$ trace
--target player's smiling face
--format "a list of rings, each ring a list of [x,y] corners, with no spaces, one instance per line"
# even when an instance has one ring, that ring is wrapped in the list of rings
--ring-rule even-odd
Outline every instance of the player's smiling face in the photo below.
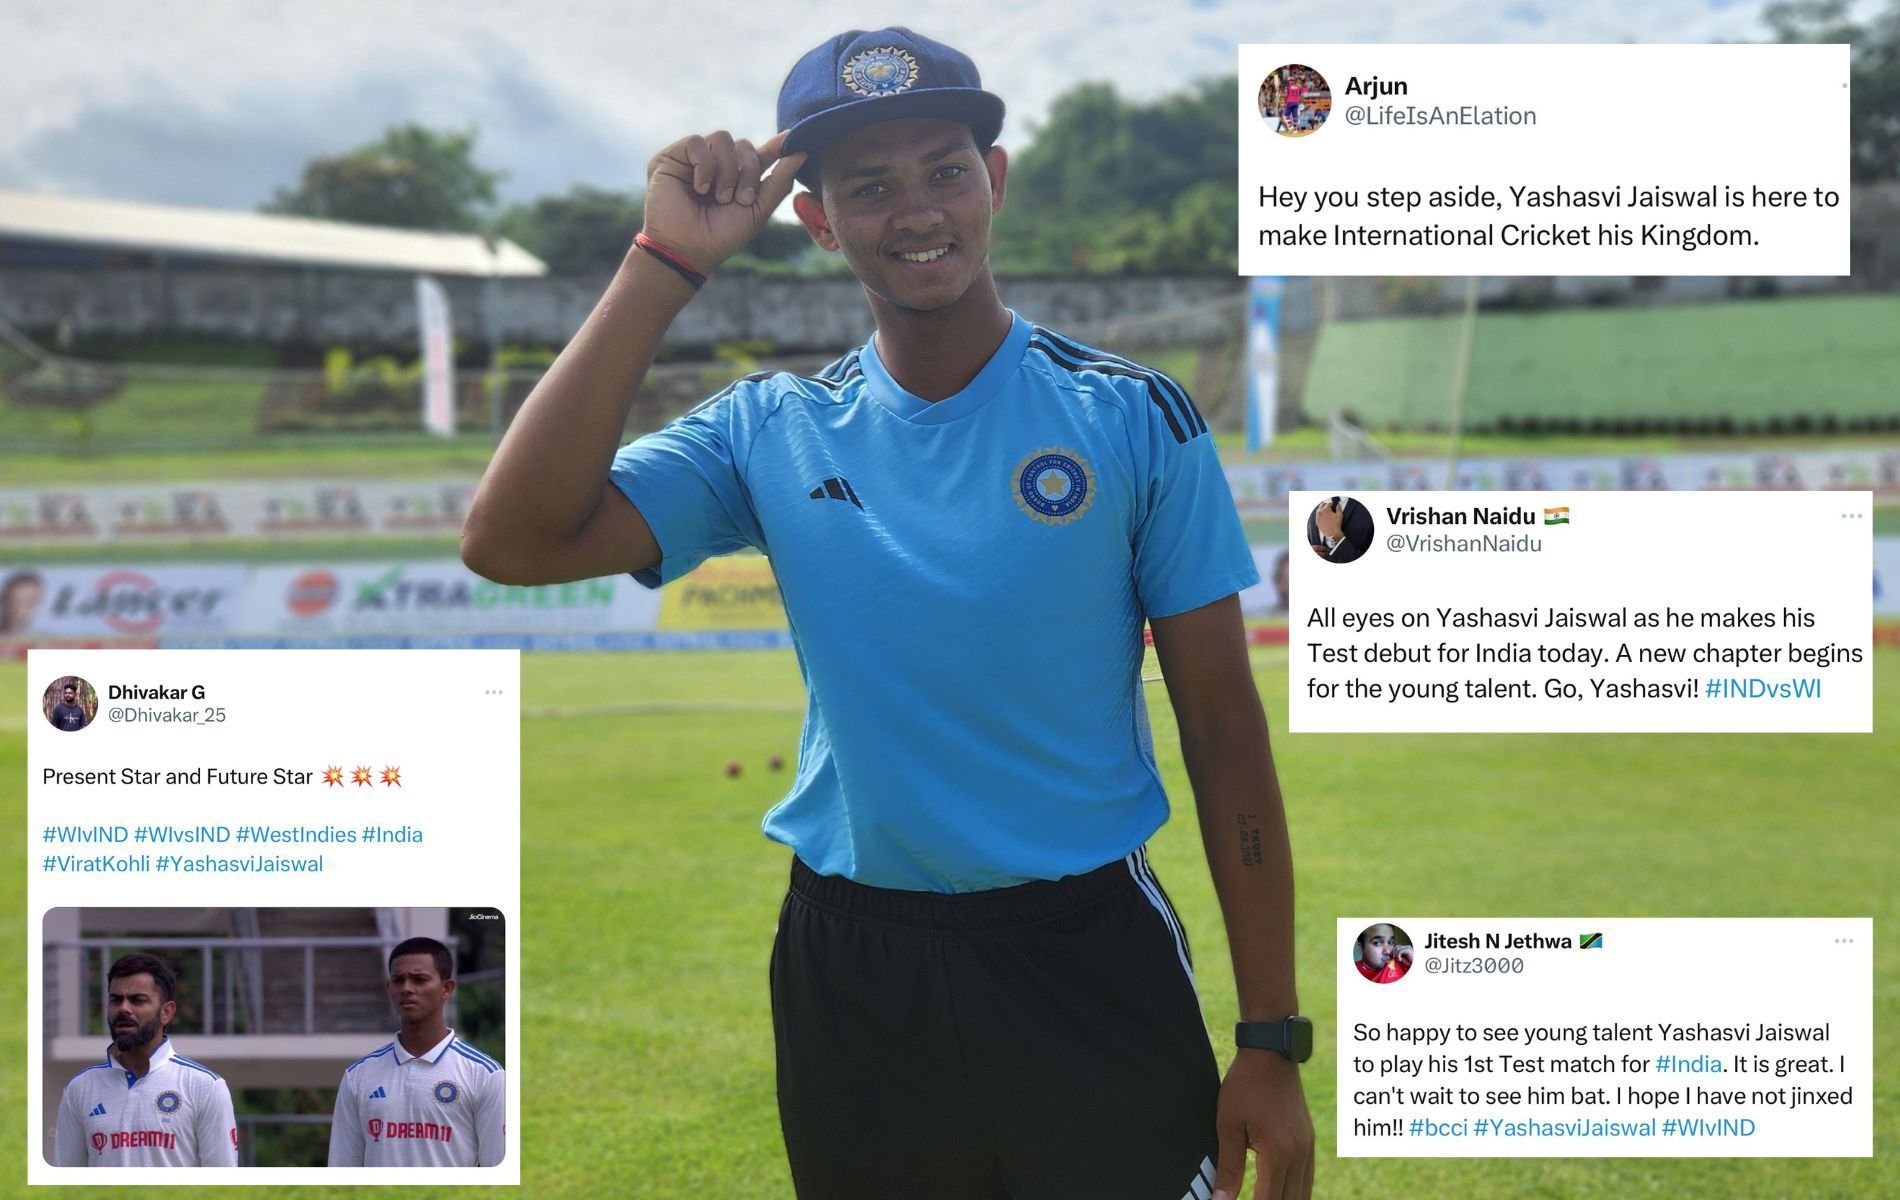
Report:
[[[826,150],[821,164],[823,199],[805,193],[794,201],[798,214],[822,248],[841,251],[854,274],[874,296],[899,309],[930,313],[956,304],[986,269],[992,216],[1002,207],[1007,160],[1000,147],[981,154],[968,125],[941,119],[906,119],[874,124],[842,138]]]
[[[151,974],[143,973],[116,977],[111,981],[107,998],[107,1019],[115,1048],[121,1051],[134,1050],[158,1041],[175,1011],[174,1002],[164,1000]]]
[[[390,999],[404,1024],[413,1025],[424,1023],[439,1015],[454,987],[453,981],[443,979],[437,970],[434,958],[429,954],[411,954],[397,957],[391,964],[388,988]]]

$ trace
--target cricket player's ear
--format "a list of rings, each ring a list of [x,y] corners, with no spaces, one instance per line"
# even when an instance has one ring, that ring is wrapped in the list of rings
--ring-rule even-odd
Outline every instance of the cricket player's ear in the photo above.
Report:
[[[1001,146],[992,146],[984,155],[985,166],[989,176],[992,193],[992,214],[999,213],[1003,207],[1004,203],[1008,158],[1006,151]]]
[[[176,1004],[172,1001],[165,1001],[160,1005],[159,1014],[162,1030],[168,1029],[175,1016],[176,1010]]]
[[[841,247],[830,225],[822,204],[817,194],[809,191],[801,191],[793,197],[793,209],[815,244],[828,252],[837,252]]]
[[[445,1000],[453,998],[458,984],[454,978],[448,978],[443,981],[443,995]]]

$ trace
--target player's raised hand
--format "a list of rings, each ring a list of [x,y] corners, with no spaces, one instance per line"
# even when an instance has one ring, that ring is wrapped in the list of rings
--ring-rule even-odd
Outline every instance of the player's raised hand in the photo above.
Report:
[[[1314,1173],[1314,1134],[1296,1064],[1265,1051],[1241,1049],[1236,1056],[1221,1087],[1217,1108],[1218,1155],[1213,1200],[1238,1200],[1248,1149],[1254,1151],[1256,1179],[1253,1200],[1310,1200]]]
[[[787,134],[781,132],[758,147],[723,130],[681,139],[663,149],[649,162],[643,233],[689,260],[699,270],[706,273],[746,246],[792,189],[795,172],[803,166],[807,155],[801,151],[780,159],[780,149]]]

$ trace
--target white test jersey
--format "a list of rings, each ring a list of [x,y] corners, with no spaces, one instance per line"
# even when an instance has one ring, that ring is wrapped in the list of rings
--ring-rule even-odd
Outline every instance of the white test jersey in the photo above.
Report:
[[[148,1071],[140,1077],[119,1064],[109,1050],[105,1059],[74,1076],[65,1087],[60,1106],[55,1142],[55,1165],[63,1167],[236,1167],[237,1159],[236,1127],[227,1083],[208,1068],[177,1053],[167,1037],[152,1054]]]
[[[333,1120],[328,1167],[467,1167],[500,1165],[505,1152],[505,1072],[500,1064],[456,1037],[452,1028],[443,1040],[419,1056],[407,1053],[398,1038],[347,1067],[338,1091]]]

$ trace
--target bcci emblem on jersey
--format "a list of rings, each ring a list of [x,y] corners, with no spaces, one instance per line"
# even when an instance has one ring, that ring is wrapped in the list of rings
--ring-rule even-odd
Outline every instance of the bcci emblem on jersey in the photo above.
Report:
[[[1017,465],[1014,474],[1014,487],[1017,504],[1035,521],[1053,525],[1065,524],[1082,516],[1092,504],[1095,496],[1095,479],[1086,462],[1079,457],[1059,448],[1047,448],[1034,453]]]
[[[159,1112],[166,1114],[176,1113],[181,1104],[181,1098],[176,1091],[163,1091],[156,1098],[156,1106]]]
[[[901,93],[911,87],[918,78],[918,63],[909,53],[895,46],[867,50],[851,58],[842,68],[842,81],[853,93],[867,98]]]
[[[459,1094],[459,1090],[453,1082],[445,1080],[438,1083],[434,1089],[434,1096],[437,1101],[445,1105],[454,1102]]]

